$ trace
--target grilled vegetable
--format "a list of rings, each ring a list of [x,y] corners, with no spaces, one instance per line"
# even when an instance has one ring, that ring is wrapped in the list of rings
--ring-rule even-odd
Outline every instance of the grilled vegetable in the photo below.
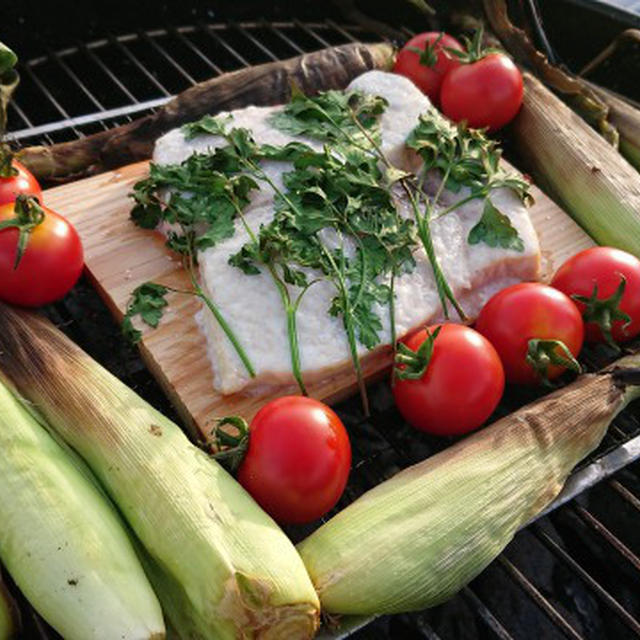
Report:
[[[45,320],[0,305],[0,368],[27,399],[36,404],[54,429],[85,459],[120,509],[149,555],[149,562],[156,588],[174,626],[183,637],[210,638],[310,638],[318,622],[318,600],[301,560],[290,541],[235,480],[204,452],[190,443],[180,428],[162,415],[95,362]]]
[[[640,169],[640,110],[619,97],[615,93],[591,83],[586,83],[602,100],[609,108],[608,119],[612,125],[616,127],[619,135],[619,151],[636,169]]]
[[[0,640],[10,640],[18,635],[20,628],[20,621],[19,612],[15,603],[11,597],[2,581],[0,574]]]
[[[164,638],[164,625],[159,603],[144,573],[125,528],[114,509],[89,475],[88,469],[58,444],[5,386],[0,382],[0,523],[0,558],[15,582],[38,612],[66,639],[128,638],[132,640]]]
[[[598,445],[615,415],[640,394],[640,355],[620,359],[611,370],[583,376],[573,384],[515,412],[431,458],[404,471],[365,494],[305,539],[298,548],[328,614],[383,614],[418,609],[437,604],[452,596],[493,560],[511,539],[516,531],[538,513],[558,494],[573,466]]]
[[[368,70],[389,68],[393,62],[393,48],[387,44],[367,44],[355,43],[325,49],[286,60],[254,66],[217,77],[189,88],[152,114],[124,125],[77,140],[46,147],[40,146],[24,148],[16,157],[40,179],[69,180],[151,157],[155,139],[169,130],[207,115],[252,105],[271,105],[283,103],[289,99],[292,84],[296,85],[307,95],[330,89],[344,89],[353,78]]]
[[[535,181],[557,199],[578,222],[599,244],[610,245],[640,256],[640,174],[609,144],[536,79],[525,73],[525,98],[521,111],[512,124],[512,131],[518,149]]]

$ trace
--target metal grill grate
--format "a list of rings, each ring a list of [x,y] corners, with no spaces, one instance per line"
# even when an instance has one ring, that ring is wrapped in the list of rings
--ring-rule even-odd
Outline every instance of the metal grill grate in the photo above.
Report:
[[[582,465],[555,506],[568,502],[516,536],[503,555],[455,599],[437,608],[417,614],[393,616],[375,622],[356,634],[363,638],[423,638],[431,640],[461,638],[611,638],[620,639],[640,637],[640,543],[635,533],[640,522],[640,465],[631,463],[640,456],[640,421],[629,410],[615,422],[599,451]],[[317,22],[233,22],[166,28],[106,37],[87,44],[79,44],[39,57],[20,67],[22,83],[10,114],[10,135],[22,144],[59,142],[121,124],[151,111],[191,84],[243,66],[285,58],[325,46],[376,37],[356,26],[339,24],[329,19]],[[370,388],[374,415],[365,421],[356,400],[338,407],[352,438],[354,465],[350,482],[338,509],[404,467],[435,453],[449,443],[415,433],[396,413],[388,386],[381,383]],[[121,339],[117,327],[90,286],[83,281],[64,301],[48,309],[49,316],[80,345],[165,413],[172,415],[172,409],[138,357]],[[511,393],[498,410],[497,415],[506,414],[534,397],[531,391]],[[605,349],[588,353],[588,367],[595,368],[612,356]],[[31,613],[27,616],[28,634],[47,635],[40,621]],[[298,528],[288,531],[295,540],[303,537],[309,529]],[[607,477],[614,476],[584,494],[580,492]]]

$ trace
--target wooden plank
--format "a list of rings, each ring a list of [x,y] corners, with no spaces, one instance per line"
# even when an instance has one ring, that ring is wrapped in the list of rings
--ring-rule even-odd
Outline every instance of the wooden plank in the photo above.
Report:
[[[132,202],[128,196],[135,182],[147,175],[148,164],[143,162],[48,190],[44,194],[45,203],[65,215],[76,225],[84,244],[87,272],[116,319],[121,320],[132,290],[145,281],[152,280],[178,288],[189,288],[189,282],[179,260],[164,247],[164,241],[160,234],[137,228],[128,220]],[[274,389],[222,397],[213,390],[213,376],[206,354],[205,340],[195,323],[194,315],[199,308],[199,302],[194,297],[171,293],[169,297],[170,307],[156,331],[144,326],[141,350],[145,362],[164,388],[187,423],[207,433],[216,417],[237,413],[249,419],[264,402],[275,395]],[[548,277],[565,258],[594,243],[571,218],[541,192],[534,188],[535,203],[531,209],[531,215],[543,247],[544,271]],[[310,394],[331,402],[352,393],[355,381],[353,373],[347,370],[326,381],[310,385]],[[295,389],[277,389],[280,396]],[[376,368],[372,365],[367,373],[372,374]]]

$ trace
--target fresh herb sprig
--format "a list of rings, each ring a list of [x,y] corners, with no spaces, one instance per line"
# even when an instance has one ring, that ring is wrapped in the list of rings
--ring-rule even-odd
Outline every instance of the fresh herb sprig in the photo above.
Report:
[[[240,173],[240,162],[229,149],[222,148],[211,154],[193,154],[182,163],[162,166],[151,163],[149,176],[135,185],[131,195],[136,203],[131,212],[131,219],[141,228],[155,229],[161,222],[171,225],[167,235],[167,246],[182,256],[184,266],[190,277],[192,289],[172,291],[199,297],[214,316],[235,350],[250,376],[255,378],[255,370],[244,348],[216,305],[204,292],[197,281],[196,268],[198,251],[214,246],[235,233],[234,221],[238,211],[248,203],[250,192],[259,186],[248,176]],[[124,318],[123,332],[135,342],[140,339],[141,333],[133,327],[132,318],[139,315],[144,322],[153,327],[157,326],[166,305],[161,303],[169,288],[153,283],[145,283],[133,292]],[[162,194],[168,199],[163,201]]]

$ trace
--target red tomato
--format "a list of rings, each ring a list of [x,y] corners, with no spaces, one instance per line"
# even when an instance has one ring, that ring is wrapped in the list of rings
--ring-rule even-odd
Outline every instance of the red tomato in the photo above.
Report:
[[[495,131],[510,122],[519,111],[523,97],[523,83],[522,76],[518,68],[508,56],[498,53],[492,53],[474,62],[459,66],[445,76],[441,89],[441,103],[443,113],[455,122],[466,121],[471,128],[483,128],[488,127],[490,131]]]
[[[446,47],[464,52],[463,46],[454,38],[447,34],[439,32],[427,32],[413,36],[397,54],[393,72],[406,76],[428,96],[433,103],[438,104],[441,84],[447,73],[461,64],[456,56],[446,51]]]
[[[399,411],[410,424],[420,430],[439,435],[457,435],[466,433],[480,426],[495,409],[502,396],[505,381],[503,369],[497,353],[490,343],[479,333],[468,327],[456,324],[443,324],[433,343],[433,351],[425,372],[420,379],[396,379],[393,384],[393,394]],[[403,341],[415,353],[427,338],[427,331],[421,330]],[[437,326],[427,329],[432,335]]]
[[[0,230],[0,299],[15,304],[25,306],[40,306],[59,299],[71,289],[80,276],[83,266],[83,252],[80,239],[75,229],[65,218],[45,207],[41,207],[44,213],[43,221],[29,232],[26,248],[16,269],[15,266],[19,234],[18,228],[11,227]],[[0,222],[15,218],[17,203],[11,203],[0,207]]]
[[[251,422],[248,452],[238,471],[238,480],[262,507],[276,520],[283,523],[305,523],[318,519],[334,506],[342,494],[347,483],[351,462],[351,449],[349,439],[343,424],[333,410],[319,401],[304,396],[286,396],[272,401],[263,406]]]
[[[627,252],[609,247],[595,247],[582,251],[565,262],[559,269],[550,284],[574,299],[575,294],[589,299],[597,287],[597,299],[587,305],[580,301],[576,303],[585,320],[586,340],[590,342],[607,341],[607,336],[600,327],[610,325],[610,338],[617,342],[621,342],[631,339],[640,333],[640,260]],[[615,296],[624,277],[624,292],[619,300]],[[623,313],[629,317],[624,319]]]
[[[12,166],[18,171],[17,175],[9,177],[0,177],[0,206],[15,201],[18,194],[32,195],[36,197],[41,201],[42,199],[42,191],[35,177],[21,164],[13,159]]]
[[[575,359],[583,345],[584,329],[582,318],[575,304],[566,295],[551,287],[537,283],[521,283],[506,288],[494,295],[483,308],[474,327],[491,342],[500,356],[508,382],[523,384],[537,384],[543,379],[527,361],[529,341],[533,339],[562,341]],[[546,372],[547,377],[550,381],[562,374],[567,367],[551,363]],[[565,355],[560,347],[550,347],[552,352],[561,356]]]

